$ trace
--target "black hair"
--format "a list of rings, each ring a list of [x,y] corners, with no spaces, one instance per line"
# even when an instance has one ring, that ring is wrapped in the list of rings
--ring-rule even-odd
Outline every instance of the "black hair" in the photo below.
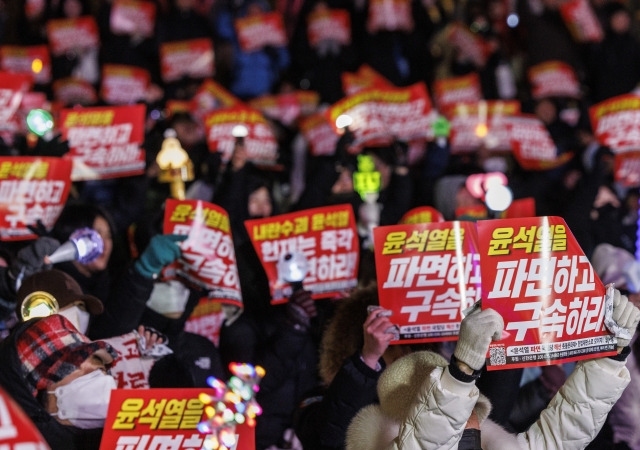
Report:
[[[74,231],[80,228],[92,228],[96,218],[101,217],[106,220],[113,236],[116,229],[110,214],[102,207],[96,204],[76,201],[71,201],[66,204],[62,212],[58,218],[51,232],[51,236],[64,243]]]

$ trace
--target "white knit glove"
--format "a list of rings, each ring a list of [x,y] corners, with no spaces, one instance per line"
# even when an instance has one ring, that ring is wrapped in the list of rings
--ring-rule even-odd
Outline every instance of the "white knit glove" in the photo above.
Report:
[[[628,330],[630,334],[630,338],[626,339],[619,337],[617,339],[618,343],[618,347],[623,347],[628,346],[636,331],[640,318],[640,310],[633,303],[628,300],[627,296],[621,294],[619,290],[614,289],[613,300],[613,312],[612,317],[617,325]]]
[[[474,370],[479,370],[484,366],[487,352],[491,341],[500,339],[504,326],[504,322],[501,316],[494,310],[490,308],[483,310],[477,310],[468,315],[462,320],[458,339],[454,353],[456,359],[466,364]]]

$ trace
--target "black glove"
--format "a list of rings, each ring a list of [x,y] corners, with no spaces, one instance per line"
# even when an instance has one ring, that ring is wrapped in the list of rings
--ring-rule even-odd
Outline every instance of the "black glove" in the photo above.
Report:
[[[393,144],[394,158],[394,165],[397,167],[408,167],[408,150],[409,148],[407,143],[403,141],[396,139]]]
[[[51,237],[43,236],[17,252],[16,256],[11,263],[9,269],[8,274],[16,291],[23,278],[40,271],[49,269],[53,266],[44,262],[44,257],[53,253],[60,245],[59,241]]]

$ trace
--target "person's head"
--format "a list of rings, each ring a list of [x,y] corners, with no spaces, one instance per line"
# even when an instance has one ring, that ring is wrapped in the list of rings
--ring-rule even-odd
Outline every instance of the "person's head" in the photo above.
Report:
[[[247,202],[247,207],[249,218],[262,218],[271,216],[273,212],[273,201],[268,182],[260,176],[249,177],[247,188],[248,195]]]
[[[104,242],[104,247],[102,255],[88,264],[84,264],[74,261],[74,264],[80,272],[89,275],[93,273],[102,271],[107,268],[113,248],[113,236],[115,232],[115,227],[109,214],[106,210],[97,205],[86,203],[77,203],[73,202],[66,205],[54,226],[52,233],[55,238],[62,243],[66,242],[74,231],[81,228],[91,228],[98,232]]]
[[[605,8],[607,19],[607,27],[613,34],[618,35],[626,34],[630,31],[631,25],[631,16],[629,10],[621,3],[617,1],[611,1]]]
[[[61,423],[82,428],[98,428],[104,425],[111,390],[116,387],[115,380],[105,372],[118,357],[118,353],[104,341],[91,341],[77,330],[63,315],[55,314],[44,318],[32,319],[16,338],[16,348],[20,363],[21,374],[32,395],[37,398],[45,409]]]
[[[169,128],[173,129],[176,133],[176,137],[184,149],[188,151],[204,139],[204,132],[196,120],[192,116],[192,115],[186,112],[178,112],[173,115],[169,122]]]
[[[41,317],[47,315],[52,311],[46,305],[57,304],[57,312],[66,317],[82,334],[87,333],[90,317],[101,314],[104,308],[102,303],[97,297],[83,294],[81,287],[71,276],[59,270],[53,269],[34,273],[24,279],[16,295],[17,303],[17,315],[24,320],[35,317]]]

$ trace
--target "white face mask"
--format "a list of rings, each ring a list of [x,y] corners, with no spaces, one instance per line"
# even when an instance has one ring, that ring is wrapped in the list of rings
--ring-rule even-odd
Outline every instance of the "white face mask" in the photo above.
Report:
[[[66,308],[58,312],[58,313],[66,318],[75,326],[77,330],[86,335],[88,329],[90,317],[90,313],[75,305],[68,308]]]
[[[57,387],[52,393],[56,396],[58,411],[52,415],[68,420],[75,426],[82,429],[99,428],[104,426],[110,399],[111,391],[117,387],[115,379],[99,370],[95,371],[77,378],[66,385]]]
[[[147,304],[149,308],[160,314],[180,314],[184,312],[190,293],[189,289],[182,283],[176,280],[172,280],[165,282],[155,282],[153,289]]]

